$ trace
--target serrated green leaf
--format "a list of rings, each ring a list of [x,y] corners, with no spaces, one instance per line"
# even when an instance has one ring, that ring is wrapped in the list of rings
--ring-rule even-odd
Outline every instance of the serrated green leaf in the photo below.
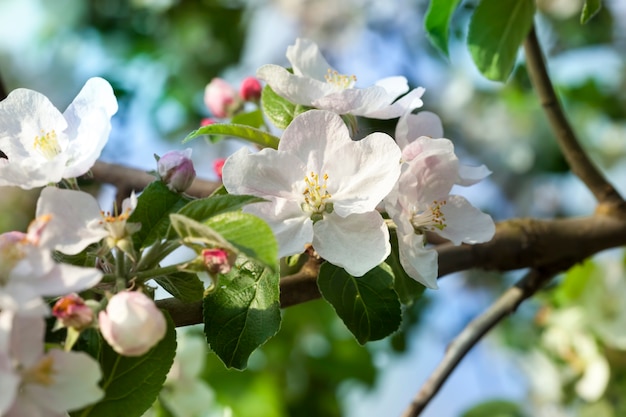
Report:
[[[99,402],[87,408],[71,413],[71,417],[140,417],[154,402],[172,365],[176,350],[176,337],[175,326],[168,314],[164,312],[167,322],[167,329],[165,337],[147,353],[139,357],[127,357],[118,355],[106,342],[102,343],[100,362],[103,373],[103,378],[101,384],[106,396]]]
[[[468,44],[470,53],[478,69],[486,78],[496,81],[506,81],[514,67],[519,47],[532,26],[535,9],[535,0],[482,0],[477,7],[471,19],[468,36]]]
[[[259,261],[270,268],[276,271],[278,260],[278,245],[271,229],[262,219],[248,213],[236,212],[227,212],[212,217],[208,219],[204,223],[217,232],[248,257]]]
[[[237,124],[249,126],[253,127],[258,128],[264,125],[263,115],[260,109],[258,109],[251,112],[241,113],[237,114],[231,118],[231,124]]]
[[[242,370],[246,368],[248,359],[252,352],[277,333],[280,327],[279,274],[254,262],[247,260],[238,264],[227,274],[220,277],[219,286],[215,291],[204,298],[203,311],[205,325],[204,330],[209,345],[226,366]]]
[[[431,0],[429,7],[426,13],[424,24],[428,37],[432,44],[447,56],[448,56],[448,45],[449,27],[452,16],[460,0]]]
[[[226,249],[236,253],[237,251],[221,234],[206,224],[198,222],[185,216],[174,213],[170,215],[171,226],[182,240],[184,244],[192,247],[196,245],[204,247],[216,247]]]
[[[184,139],[182,143],[185,143],[203,135],[223,135],[237,137],[259,145],[263,147],[267,147],[276,149],[278,146],[279,138],[271,134],[256,128],[244,125],[234,124],[217,123],[202,127],[192,132]]]
[[[592,18],[601,10],[602,6],[602,0],[585,0],[585,2],[582,9],[580,23],[585,24]]]
[[[244,195],[232,195],[226,194],[195,200],[190,202],[180,209],[178,213],[185,216],[200,222],[204,221],[213,216],[227,212],[238,211],[246,205],[253,203],[267,201],[259,197]]]
[[[262,89],[261,104],[263,111],[270,121],[279,129],[285,129],[292,121],[296,114],[296,105],[292,103],[275,93],[268,84]]]
[[[318,285],[323,298],[329,302],[347,327],[353,334],[361,345],[369,341],[378,340],[387,336],[398,330],[401,322],[401,310],[398,296],[393,288],[393,275],[389,266],[383,264],[373,269],[361,277],[354,277],[350,275],[343,269],[326,262],[321,266],[318,278]]]
[[[180,272],[163,277],[156,277],[155,280],[163,289],[176,298],[184,302],[188,303],[202,300],[204,293],[204,285],[195,273]]]
[[[398,245],[397,234],[395,230],[390,230],[390,239],[392,250],[386,262],[390,267],[393,273],[394,279],[394,288],[402,304],[409,306],[423,295],[426,287],[407,275],[400,262],[399,257],[399,249]]]
[[[141,223],[141,229],[133,235],[133,243],[136,249],[144,248],[149,246],[157,240],[165,237],[170,224],[169,214],[177,211],[190,201],[189,198],[172,191],[161,181],[154,181],[147,186],[139,196],[137,200],[137,206],[127,221]]]

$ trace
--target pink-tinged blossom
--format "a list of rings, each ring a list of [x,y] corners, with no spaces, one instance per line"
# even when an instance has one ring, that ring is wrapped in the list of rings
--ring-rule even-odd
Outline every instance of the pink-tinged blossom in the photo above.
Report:
[[[226,159],[227,158],[219,158],[213,161],[213,169],[214,171],[220,179],[221,180],[223,176],[222,171],[223,173],[223,167],[225,163]]]
[[[0,158],[0,186],[17,186],[28,189],[59,182],[62,178],[74,178],[86,173],[95,163],[108,139],[111,128],[110,120],[118,108],[116,99],[108,82],[101,78],[90,78],[85,85],[63,114],[44,95],[31,90],[22,88],[12,91],[7,98],[0,103],[0,148],[7,158]]]
[[[236,90],[227,82],[220,78],[215,78],[205,87],[204,100],[205,104],[214,117],[223,118],[232,117],[241,107],[243,103]]]
[[[188,148],[183,151],[169,151],[159,158],[157,165],[157,171],[162,181],[167,185],[170,190],[177,192],[183,192],[189,188],[196,176],[196,174],[193,163],[191,159],[192,149]]]
[[[250,76],[245,78],[241,83],[239,93],[242,99],[246,101],[256,102],[260,99],[262,91],[262,87],[260,81],[255,77]]]
[[[405,77],[397,76],[381,79],[372,86],[365,88],[356,88],[356,75],[344,75],[331,67],[321,53],[317,44],[308,39],[298,38],[294,45],[288,46],[286,55],[291,65],[293,73],[280,66],[274,65],[264,65],[257,70],[257,77],[264,81],[280,96],[294,103],[331,111],[340,114],[348,114],[378,119],[389,119],[399,117],[410,108],[414,109],[422,105],[421,98],[424,92],[423,88],[416,88],[397,101],[396,99],[410,90]]]
[[[229,193],[254,195],[270,201],[247,206],[246,210],[266,220],[276,236],[279,246],[279,257],[302,253],[310,243],[320,256],[331,263],[341,267],[354,276],[361,276],[383,261],[390,252],[388,231],[381,216],[376,210],[376,206],[391,190],[400,172],[400,151],[391,137],[382,133],[373,133],[359,141],[351,140],[347,127],[338,114],[321,110],[312,110],[304,113],[294,119],[284,132],[277,150],[267,148],[253,154],[245,148],[232,155],[225,163],[223,173],[224,184]]]
[[[102,276],[102,272],[94,268],[86,268],[55,262],[52,256],[52,251],[58,249],[53,238],[48,237],[55,232],[48,227],[53,216],[45,215],[36,218],[29,227],[28,233],[14,232],[5,233],[0,235],[0,310],[16,311],[25,314],[43,315],[48,311],[48,307],[43,301],[42,297],[51,296],[57,296],[77,291],[81,291],[91,287],[99,282]],[[71,230],[64,233],[71,234]]]
[[[104,394],[98,384],[102,376],[98,362],[85,353],[52,349],[44,353],[44,342],[45,324],[43,318],[16,315],[9,311],[1,311],[0,316],[0,389],[0,414],[4,417],[59,417],[66,416],[68,411],[78,410],[101,399]]]
[[[211,118],[203,118],[202,120],[201,118],[200,126],[202,127],[211,125],[215,123],[215,120]]]
[[[86,305],[84,300],[77,293],[73,293],[62,297],[55,303],[52,309],[52,315],[57,318],[63,327],[71,327],[78,330],[82,330],[90,326],[94,320],[94,312],[90,307]]]
[[[452,142],[447,139],[432,139],[428,137],[419,137],[404,148],[402,172],[396,186],[385,200],[385,208],[397,226],[400,261],[407,274],[419,282],[430,288],[437,288],[438,263],[435,249],[426,248],[425,232],[433,232],[457,245],[464,243],[473,244],[489,241],[495,233],[495,226],[492,218],[471,205],[463,196],[449,195],[454,184],[468,185],[477,182],[490,172],[484,167],[462,167],[454,153]]]
[[[212,248],[208,249],[204,249],[200,252],[203,259],[204,264],[210,274],[224,274],[228,273],[231,269],[234,260],[232,255],[229,255],[229,252],[223,249],[217,248]]]
[[[140,356],[147,352],[159,342],[165,335],[167,326],[163,314],[156,306],[153,300],[142,293],[137,291],[124,291],[114,295],[109,301],[105,311],[101,311],[98,317],[101,334],[111,347],[118,353],[125,356]]]

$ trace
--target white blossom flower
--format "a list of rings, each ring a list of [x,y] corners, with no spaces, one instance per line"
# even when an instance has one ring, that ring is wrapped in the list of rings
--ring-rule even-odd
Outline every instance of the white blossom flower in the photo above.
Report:
[[[13,91],[0,104],[0,149],[7,156],[0,159],[0,186],[17,186],[28,189],[58,182],[64,178],[73,178],[84,174],[92,167],[107,141],[111,128],[110,119],[117,110],[117,102],[112,89],[108,82],[101,78],[90,78],[85,85],[63,114],[43,95],[35,91],[21,88]]]
[[[413,90],[405,96],[394,102],[400,96],[406,93],[409,89],[406,78],[401,76],[388,77],[380,80],[373,86],[366,88],[355,88],[356,76],[341,74],[330,66],[315,43],[309,39],[297,38],[295,44],[287,48],[287,57],[291,65],[293,73],[280,66],[268,64],[260,67],[257,72],[257,77],[263,80],[280,96],[294,103],[332,111],[339,114],[348,114],[378,119],[389,119],[401,116],[409,107],[416,108],[422,105],[421,99],[424,89],[420,87]]]
[[[295,118],[285,131],[277,150],[266,149],[252,155],[247,149],[240,150],[227,160],[223,169],[223,183],[231,194],[248,194],[265,198],[270,201],[247,206],[246,210],[266,220],[275,233],[279,246],[279,257],[301,253],[310,243],[320,256],[331,263],[341,267],[354,276],[361,276],[384,260],[390,252],[387,229],[381,216],[374,208],[388,194],[399,175],[400,150],[391,137],[382,133],[374,133],[359,141],[352,141],[346,126],[337,114],[320,110],[311,110]]]
[[[397,226],[400,261],[407,274],[429,288],[437,289],[437,251],[425,247],[425,232],[433,232],[457,245],[464,243],[471,244],[485,242],[491,239],[495,232],[495,226],[491,217],[472,206],[464,197],[450,194],[453,184],[469,185],[480,179],[478,175],[489,171],[484,168],[467,167],[462,170],[451,143],[448,139],[433,139],[426,137],[420,137],[405,147],[402,154],[404,161],[400,177],[394,189],[385,200],[386,210]],[[463,176],[467,171],[471,175],[467,177]]]
[[[47,228],[52,216],[38,216],[29,226],[28,233],[14,232],[5,233],[0,235],[0,310],[7,310],[39,315],[44,314],[49,310],[41,297],[48,296],[56,296],[83,290],[91,287],[99,282],[102,276],[102,272],[94,268],[81,267],[55,262],[52,257],[52,250],[56,248],[49,236],[52,231]],[[70,234],[71,230],[64,232]]]
[[[44,353],[44,342],[45,324],[42,317],[19,316],[9,311],[1,311],[0,316],[0,382],[0,414],[4,417],[15,417],[66,416],[68,411],[77,410],[102,398],[104,393],[98,385],[102,375],[99,364],[84,352],[67,352],[54,348]]]

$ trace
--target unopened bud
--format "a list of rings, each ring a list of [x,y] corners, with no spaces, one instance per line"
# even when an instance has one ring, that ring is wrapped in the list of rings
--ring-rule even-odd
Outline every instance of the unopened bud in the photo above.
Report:
[[[202,127],[211,125],[215,123],[215,120],[207,117],[208,118],[202,118],[200,124],[201,128]]]
[[[222,177],[222,173],[224,164],[225,164],[226,158],[219,158],[213,161],[213,169],[220,179],[221,181]]]
[[[184,151],[171,151],[166,153],[158,160],[157,165],[159,177],[172,191],[179,192],[184,192],[192,183],[195,178],[196,174],[191,158],[192,150],[189,148]]]
[[[147,352],[165,336],[167,325],[163,314],[156,306],[153,300],[142,293],[137,291],[124,291],[114,295],[109,301],[105,311],[101,311],[98,317],[101,334],[108,343],[117,353],[127,356],[140,356]]]
[[[208,272],[213,275],[218,273],[225,274],[229,272],[231,268],[232,264],[231,257],[227,251],[223,249],[217,248],[212,248],[210,249],[203,249],[201,253],[203,260]]]
[[[204,101],[207,107],[213,115],[218,118],[223,118],[230,117],[240,110],[243,104],[238,94],[231,85],[221,78],[215,78],[205,87]]]
[[[84,300],[77,294],[73,293],[63,297],[56,302],[52,309],[52,313],[60,322],[65,327],[70,327],[80,331],[90,326],[94,319],[94,312],[90,307],[86,305]]]
[[[261,84],[257,78],[250,76],[243,80],[240,86],[239,93],[243,100],[247,101],[256,102],[260,99],[262,90]]]

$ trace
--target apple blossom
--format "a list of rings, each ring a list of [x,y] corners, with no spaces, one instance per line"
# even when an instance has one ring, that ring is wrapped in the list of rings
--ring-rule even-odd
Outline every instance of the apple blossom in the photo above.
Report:
[[[83,352],[66,352],[59,349],[51,349],[44,353],[45,322],[43,318],[37,317],[18,316],[9,311],[1,311],[0,316],[0,378],[2,389],[0,393],[0,415],[7,417],[65,416],[67,411],[77,410],[102,398],[104,393],[97,383],[103,377],[98,362]]]
[[[234,262],[235,253],[228,253],[230,252],[220,248],[212,248],[208,249],[204,249],[200,252],[205,266],[210,274],[225,274],[229,272]]]
[[[157,170],[160,178],[172,191],[179,192],[184,192],[192,183],[195,178],[196,174],[191,157],[192,150],[188,148],[183,151],[171,151],[166,153],[158,159],[157,166]]]
[[[165,335],[167,326],[163,314],[156,306],[153,300],[142,293],[137,291],[123,291],[114,295],[109,301],[105,311],[101,311],[98,317],[101,334],[108,343],[117,353],[127,356],[141,356],[157,344]]]
[[[423,88],[416,88],[400,99],[394,102],[400,96],[410,91],[406,78],[401,76],[390,77],[379,80],[375,85],[367,88],[355,88],[356,76],[341,74],[330,66],[315,43],[309,39],[297,38],[295,44],[287,48],[287,57],[291,65],[293,73],[278,65],[264,65],[257,70],[257,77],[264,81],[280,96],[294,103],[332,111],[339,114],[348,114],[378,119],[389,119],[401,116],[410,108],[414,109],[422,105],[420,98],[424,92]]]
[[[74,178],[86,173],[95,163],[108,139],[111,128],[110,119],[117,110],[117,102],[112,89],[108,82],[101,78],[90,78],[85,85],[63,114],[43,95],[32,90],[20,88],[13,91],[0,104],[0,146],[5,156],[0,159],[0,186],[17,186],[28,189],[58,182],[64,178]]]
[[[490,240],[495,232],[495,226],[491,217],[472,206],[463,196],[449,195],[454,184],[468,185],[480,180],[479,175],[489,171],[483,167],[461,169],[452,144],[448,139],[433,139],[426,137],[420,137],[405,147],[402,153],[404,161],[400,177],[394,189],[385,200],[385,208],[397,226],[400,262],[408,275],[429,288],[437,289],[437,251],[425,248],[425,232],[432,232],[439,235],[457,245],[464,243],[478,243]],[[474,176],[463,177],[464,172],[468,172]]]
[[[250,101],[255,102],[259,100],[261,96],[262,87],[258,79],[255,77],[250,76],[245,78],[241,83],[239,91],[241,98],[246,101]]]
[[[220,78],[213,78],[210,83],[205,87],[204,100],[206,107],[211,111],[212,115],[218,118],[224,118],[232,116],[242,107],[243,103],[236,90],[227,82]]]
[[[302,253],[310,243],[320,256],[355,276],[361,276],[384,260],[390,252],[387,229],[381,216],[374,208],[388,194],[399,175],[400,150],[391,137],[382,133],[374,133],[359,141],[352,141],[341,117],[334,113],[321,110],[311,110],[296,117],[284,132],[277,150],[267,148],[253,154],[247,149],[242,149],[227,159],[223,169],[223,181],[226,189],[233,194],[250,194],[270,200],[249,206],[245,210],[266,220],[275,233],[279,246],[279,257]]]
[[[62,325],[64,327],[71,327],[77,330],[83,330],[92,324],[94,320],[94,312],[90,307],[86,305],[84,300],[77,293],[73,293],[62,297],[55,303],[52,309],[52,315],[56,317]]]
[[[48,228],[52,216],[47,215],[38,217],[29,225],[28,233],[14,232],[5,233],[0,235],[0,310],[18,311],[24,313],[42,315],[49,310],[41,297],[48,296],[56,296],[86,289],[91,287],[99,282],[102,276],[102,272],[94,268],[81,267],[55,262],[52,256],[52,250],[57,248],[49,237],[53,231]]]
[[[223,176],[223,172],[222,174],[224,163],[225,165],[226,158],[218,158],[214,160],[213,165],[213,169],[214,171],[220,179],[221,180]]]

